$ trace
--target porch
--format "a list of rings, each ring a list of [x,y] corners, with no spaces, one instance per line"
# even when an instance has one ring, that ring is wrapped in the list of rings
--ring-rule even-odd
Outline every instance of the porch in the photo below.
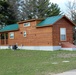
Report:
[[[0,33],[0,45],[3,46],[4,45],[8,45],[8,33]]]

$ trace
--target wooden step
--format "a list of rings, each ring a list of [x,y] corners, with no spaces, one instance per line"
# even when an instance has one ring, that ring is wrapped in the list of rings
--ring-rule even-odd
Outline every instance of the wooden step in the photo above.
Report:
[[[62,48],[76,48],[76,45],[73,44],[68,42],[62,42],[61,45]]]

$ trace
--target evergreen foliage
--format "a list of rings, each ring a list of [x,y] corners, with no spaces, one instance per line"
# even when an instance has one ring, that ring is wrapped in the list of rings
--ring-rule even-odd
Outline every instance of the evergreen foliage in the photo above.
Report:
[[[51,16],[59,15],[61,11],[60,10],[60,9],[57,4],[51,3],[50,4],[49,0],[26,0],[22,2],[22,7],[21,5],[22,9],[21,7],[22,12],[26,17],[26,19],[39,18],[45,18]],[[23,19],[24,19],[24,18],[23,17]]]
[[[5,0],[0,0],[0,24],[1,26],[14,23],[17,22],[15,16],[14,17],[14,12],[13,12],[11,7],[9,3]]]

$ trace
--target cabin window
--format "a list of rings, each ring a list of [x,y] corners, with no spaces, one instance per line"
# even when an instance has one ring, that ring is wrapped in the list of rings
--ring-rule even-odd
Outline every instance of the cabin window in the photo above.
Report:
[[[24,27],[26,27],[30,26],[30,22],[26,23],[24,23]]]
[[[66,28],[60,28],[60,40],[62,41],[66,41]]]
[[[24,31],[23,34],[24,37],[26,37],[26,31]]]
[[[14,39],[14,32],[11,32],[10,35],[10,39]]]

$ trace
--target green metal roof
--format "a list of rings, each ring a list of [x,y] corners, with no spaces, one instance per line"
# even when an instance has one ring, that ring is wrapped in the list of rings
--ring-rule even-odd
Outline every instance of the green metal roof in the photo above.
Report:
[[[8,25],[4,27],[4,28],[0,30],[0,32],[4,32],[9,31],[18,30],[19,28],[18,24],[10,24],[12,25]]]
[[[49,17],[37,24],[37,27],[45,26],[52,25],[64,16],[59,15],[57,16],[55,16]]]

